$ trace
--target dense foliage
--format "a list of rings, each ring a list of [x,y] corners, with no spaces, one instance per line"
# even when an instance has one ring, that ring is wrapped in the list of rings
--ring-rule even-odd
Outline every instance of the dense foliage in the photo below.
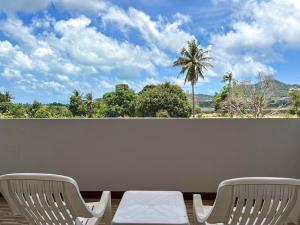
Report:
[[[139,93],[137,98],[136,105],[137,115],[143,117],[169,117],[167,116],[174,117],[189,117],[192,112],[190,101],[189,103],[187,94],[183,92],[181,88],[177,85],[173,85],[169,83],[164,84],[155,86],[147,86]]]
[[[300,88],[294,88],[289,91],[291,92],[289,92],[293,102],[293,108],[291,109],[291,113],[294,114],[298,114],[300,118],[300,112],[298,108],[300,107]]]
[[[136,93],[126,84],[120,84],[115,86],[115,91],[104,94],[102,98],[94,99],[91,93],[83,94],[76,89],[70,97],[69,104],[54,103],[48,104],[43,104],[34,100],[32,104],[16,104],[11,102],[12,98],[8,92],[4,93],[0,93],[0,118],[84,118],[118,117],[189,117],[191,114],[191,107],[187,96],[179,86],[167,83],[160,85],[147,85],[140,93]]]
[[[114,92],[112,92],[104,94],[103,99],[104,103],[107,105],[106,116],[109,117],[131,117],[135,116],[135,101],[136,95],[134,91],[126,84],[121,84],[117,85]]]
[[[216,93],[216,94],[214,98],[215,103],[214,107],[215,111],[220,111],[221,109],[221,103],[225,101],[228,96],[228,87],[226,86],[224,86],[222,90],[221,89],[220,93]]]

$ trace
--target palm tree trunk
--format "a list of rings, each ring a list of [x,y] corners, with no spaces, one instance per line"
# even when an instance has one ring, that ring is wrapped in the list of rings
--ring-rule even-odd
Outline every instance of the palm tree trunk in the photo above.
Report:
[[[195,118],[195,102],[194,89],[194,85],[192,82],[192,105],[193,109],[192,107],[193,118]]]
[[[232,103],[233,103],[232,100],[232,91],[231,80],[229,80],[228,93],[229,91],[229,99],[230,103],[229,106],[229,110],[230,118],[233,118]]]

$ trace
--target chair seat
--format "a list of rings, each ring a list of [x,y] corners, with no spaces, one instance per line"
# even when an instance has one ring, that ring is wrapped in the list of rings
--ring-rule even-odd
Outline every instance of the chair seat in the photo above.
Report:
[[[101,219],[103,219],[106,225],[111,225],[111,197],[109,191],[103,191],[99,202],[85,203],[79,191],[79,188],[75,180],[69,177],[52,174],[18,173],[20,174],[8,174],[0,176],[0,186],[1,192],[15,215],[21,215],[25,217],[30,224],[69,224],[84,225],[98,225]]]
[[[204,212],[206,215],[210,212],[213,207],[214,206],[207,206],[205,205],[203,206]],[[206,222],[206,225],[225,225],[222,223],[211,224]]]
[[[82,224],[83,225],[93,225],[98,224],[101,220],[103,218],[97,218],[93,217],[95,218],[78,218]],[[86,203],[86,206],[93,212],[98,211],[101,206],[100,202],[89,202],[91,203]]]
[[[251,177],[249,178],[240,178],[223,181],[219,186],[215,202],[213,208],[211,207],[204,206],[202,200],[201,195],[195,194],[193,198],[193,207],[194,225],[209,225],[221,223],[234,225],[245,224],[273,224],[279,225],[297,221],[297,216],[298,212],[297,207],[299,204],[300,180],[287,178],[257,177]],[[295,224],[300,224],[296,222]]]

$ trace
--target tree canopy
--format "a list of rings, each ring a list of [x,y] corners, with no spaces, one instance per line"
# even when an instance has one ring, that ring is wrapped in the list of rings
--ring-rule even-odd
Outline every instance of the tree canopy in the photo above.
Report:
[[[136,95],[133,89],[132,89],[126,84],[119,84],[118,86],[117,84],[114,92],[107,93],[103,95],[103,101],[107,106],[106,116],[109,117],[131,117],[135,115],[135,103]]]
[[[187,94],[183,92],[181,88],[177,85],[173,85],[169,83],[158,85],[144,88],[138,95],[136,105],[137,115],[143,117],[153,117],[160,116],[164,115],[164,117],[168,115],[171,117],[190,117],[192,110],[190,102],[189,102]]]
[[[204,79],[204,74],[207,69],[213,65],[209,62],[213,59],[212,58],[208,56],[208,50],[206,50],[202,49],[195,39],[194,40],[188,41],[187,46],[188,44],[188,47],[181,50],[180,55],[176,61],[174,61],[173,66],[176,67],[181,67],[181,70],[178,76],[186,74],[185,75],[184,83],[189,82],[191,83],[192,87],[192,94],[193,112],[193,116],[195,116],[195,100],[194,87],[200,78]]]

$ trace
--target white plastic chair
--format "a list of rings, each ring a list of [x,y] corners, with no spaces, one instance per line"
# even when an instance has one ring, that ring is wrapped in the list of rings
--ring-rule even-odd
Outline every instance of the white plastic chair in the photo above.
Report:
[[[213,206],[203,206],[201,196],[197,195],[193,195],[193,207],[194,225],[213,224],[246,225],[280,225],[285,224],[288,217],[293,223],[288,223],[298,225],[300,224],[299,217],[299,208],[300,201],[299,194],[300,180],[284,178],[238,178],[224,181],[219,185],[216,199]],[[289,217],[293,210],[294,216],[294,220]]]
[[[43,174],[10,174],[6,175],[0,176],[0,190],[10,207],[14,215],[22,215],[27,219],[30,225],[96,225],[103,219],[106,225],[111,225],[111,199],[110,192],[108,191],[103,192],[100,201],[86,204],[82,198],[76,181],[71,178],[59,175]]]

